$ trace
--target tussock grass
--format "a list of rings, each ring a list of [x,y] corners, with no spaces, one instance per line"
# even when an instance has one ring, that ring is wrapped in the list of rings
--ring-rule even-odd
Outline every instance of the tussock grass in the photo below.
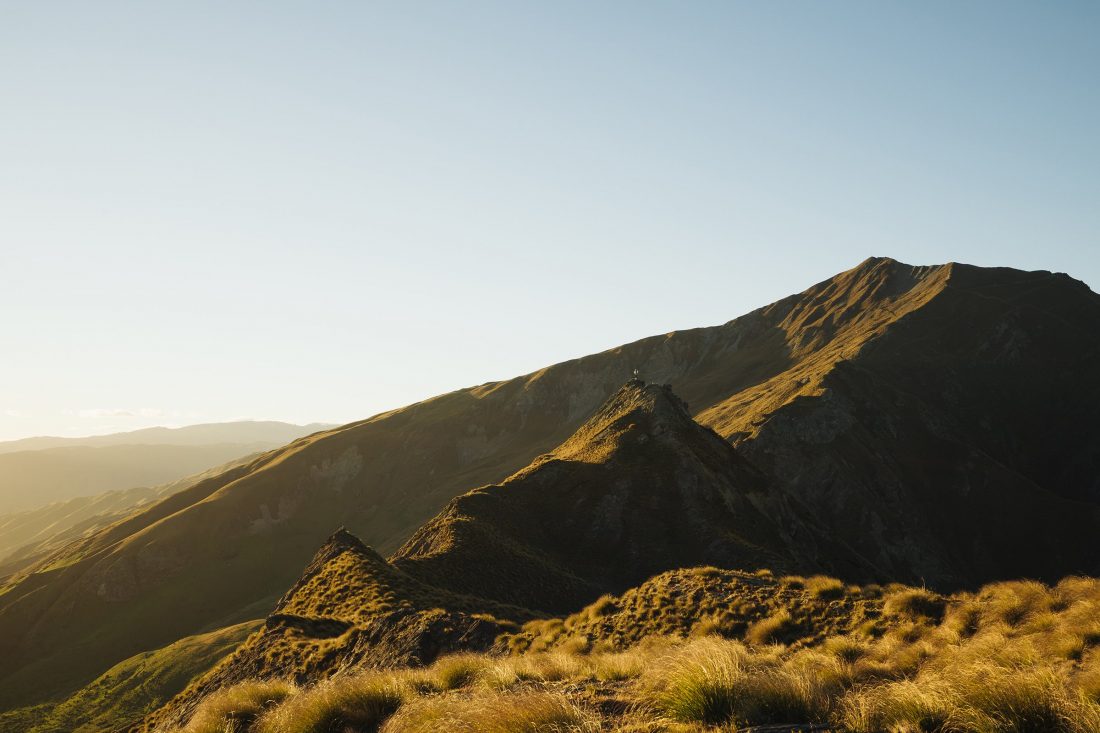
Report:
[[[873,733],[886,730],[941,731],[945,733],[996,733],[1003,731],[1014,733],[1083,733],[1100,730],[1100,706],[1075,693],[1060,674],[1051,667],[1025,668],[978,663],[968,667],[955,669],[949,673],[932,672],[918,675],[916,679],[894,682],[853,692],[845,697],[839,720],[848,729],[857,733]]]
[[[915,732],[924,731],[943,731],[948,721],[954,703],[951,690],[944,687],[904,680],[893,683],[874,686],[843,698],[841,711],[836,715],[845,729],[858,733],[877,733],[881,731]]]
[[[597,618],[605,616],[616,610],[616,600],[614,596],[607,594],[599,598],[588,607],[588,612],[592,618]]]
[[[842,581],[831,577],[818,575],[806,579],[803,584],[805,589],[807,590],[816,598],[824,600],[832,600],[842,598],[845,594],[845,587]]]
[[[946,606],[946,599],[939,595],[925,589],[914,588],[893,592],[886,597],[884,603],[884,611],[888,614],[908,618],[913,620],[928,619],[938,622],[943,618]]]
[[[774,657],[752,653],[739,642],[706,638],[693,641],[675,650],[657,663],[644,679],[648,686],[646,701],[664,715],[674,720],[689,723],[749,725],[798,721],[820,721],[828,717],[824,699],[809,675],[801,675],[780,665]]]
[[[746,640],[753,644],[761,645],[777,643],[785,640],[795,632],[797,625],[789,612],[784,609],[774,614],[758,621],[749,626],[745,636]]]
[[[561,637],[544,645],[526,644],[523,653],[504,654],[511,644],[501,643],[498,654],[459,654],[443,657],[427,668],[381,671],[337,679],[303,690],[281,683],[245,684],[212,695],[197,710],[188,733],[351,733],[436,731],[584,733],[600,730],[640,733],[700,731],[715,726],[727,731],[751,725],[822,722],[846,733],[1100,733],[1100,580],[1069,578],[1052,588],[1031,582],[997,583],[974,593],[944,598],[926,590],[892,586],[872,592],[842,586],[843,601],[821,601],[813,589],[836,586],[815,579],[774,579],[706,569],[661,577],[651,596],[627,595],[598,602],[605,613],[588,608],[566,619],[540,620],[524,628]],[[723,583],[733,578],[735,590],[708,601],[706,616],[695,612],[690,623],[661,622],[650,628],[674,628],[676,633],[646,636],[628,645],[620,641],[629,619],[671,618],[701,597],[698,579]],[[667,605],[667,599],[685,599],[682,606]],[[662,613],[643,605],[652,600]]]
[[[451,690],[465,687],[473,683],[486,672],[491,662],[483,655],[469,653],[460,653],[439,658],[431,667],[429,675],[441,690]]]
[[[282,681],[249,681],[212,693],[200,704],[180,733],[242,733],[251,729],[252,724],[265,710],[273,708],[296,692],[296,686]]]
[[[256,733],[324,733],[349,730],[361,733],[376,731],[381,723],[398,710],[409,694],[400,676],[378,673],[334,678],[303,691],[263,715],[252,729]]]
[[[409,705],[388,721],[382,729],[382,733],[439,733],[446,730],[455,733],[600,733],[602,728],[598,719],[569,700],[565,695],[545,692],[524,692],[493,695],[483,694],[465,698],[443,697],[424,699]]]

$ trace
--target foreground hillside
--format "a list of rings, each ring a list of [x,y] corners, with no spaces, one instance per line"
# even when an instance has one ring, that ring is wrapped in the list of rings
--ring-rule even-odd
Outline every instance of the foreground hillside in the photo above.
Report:
[[[833,579],[740,574],[707,567],[666,574],[621,597],[608,597],[566,618],[531,622],[510,640],[536,641],[523,652],[449,655],[426,667],[347,671],[321,682],[303,685],[289,678],[247,679],[208,695],[177,722],[151,720],[142,729],[182,733],[319,733],[326,731],[400,733],[450,731],[493,733],[552,733],[729,731],[747,726],[775,725],[768,731],[827,730],[850,733],[901,731],[938,733],[1094,733],[1100,726],[1100,581],[1069,577],[1052,588],[1033,582],[1004,583],[946,597],[910,587],[847,586]],[[702,608],[682,601],[685,594],[707,599]]]
[[[492,560],[464,550],[480,546],[570,581],[560,605],[511,595],[478,599],[543,615],[561,613],[599,593],[619,590],[668,563],[723,563],[825,570],[851,581],[897,580],[949,590],[1022,575],[1053,581],[1072,573],[1095,574],[1100,437],[1092,428],[1100,401],[1100,297],[1066,275],[948,265],[921,268],[875,258],[807,290],[718,327],[661,335],[506,381],[459,391],[295,441],[62,548],[0,595],[0,653],[11,662],[0,673],[0,708],[29,705],[67,695],[122,659],[196,633],[269,614],[334,528],[344,526],[386,555],[405,547],[389,566],[402,577],[454,596],[498,595],[474,586],[448,587],[449,568],[492,567]],[[582,565],[570,552],[579,534],[540,532],[537,544],[516,546],[538,517],[512,520],[481,511],[505,485],[530,485],[530,511],[541,511],[538,488],[563,467],[556,490],[582,501],[586,484],[616,489],[599,511],[614,519],[618,501],[644,498],[644,472],[630,473],[629,462],[599,453],[540,465],[536,459],[571,437],[635,368],[650,382],[673,383],[711,442],[678,441],[668,449],[689,478],[662,480],[679,500],[713,507],[709,477],[720,476],[722,508],[697,512],[663,546],[691,551],[656,553],[642,564],[600,568],[598,554]],[[456,602],[453,614],[478,639],[527,619],[463,609]],[[419,606],[397,655],[409,653],[434,623]],[[268,622],[293,634],[343,634],[289,615]],[[695,547],[675,541],[702,528],[720,542]],[[635,510],[618,525],[641,529],[647,514]],[[481,485],[483,498],[465,499],[441,515],[454,498]],[[736,452],[715,470],[718,439]],[[413,534],[436,515],[441,523],[428,539]],[[493,533],[467,533],[470,518]],[[595,533],[584,548],[599,552],[602,539]],[[372,643],[369,625],[350,622]]]

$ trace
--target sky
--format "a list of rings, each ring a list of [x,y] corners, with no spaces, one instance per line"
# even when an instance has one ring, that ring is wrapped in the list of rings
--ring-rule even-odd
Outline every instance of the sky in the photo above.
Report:
[[[1100,4],[1093,2],[328,2],[57,2],[0,4],[0,440],[40,434],[77,435],[243,418],[346,422],[457,388],[514,376],[646,336],[723,322],[829,277],[875,254],[918,265],[955,261],[1067,272],[1098,289],[1100,270]]]

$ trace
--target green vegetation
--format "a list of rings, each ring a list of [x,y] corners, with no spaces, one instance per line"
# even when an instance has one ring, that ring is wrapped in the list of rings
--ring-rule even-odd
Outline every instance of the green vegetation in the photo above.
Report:
[[[260,621],[251,621],[213,632],[186,638],[159,650],[139,654],[116,665],[95,680],[59,704],[20,709],[0,715],[0,729],[30,733],[114,731],[157,708],[183,689],[192,678],[208,670],[261,625]]]

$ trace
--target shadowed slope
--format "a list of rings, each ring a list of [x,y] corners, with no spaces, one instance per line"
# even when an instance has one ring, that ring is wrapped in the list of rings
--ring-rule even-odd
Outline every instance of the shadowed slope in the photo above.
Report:
[[[1100,432],[1100,392],[1092,375],[1100,374],[1100,297],[1067,276],[951,265],[942,268],[942,292],[918,310],[896,320],[849,358],[835,363],[820,379],[821,395],[801,397],[757,421],[749,435],[734,436],[744,454],[777,482],[778,489],[808,506],[836,534],[875,562],[887,579],[958,588],[1007,577],[1027,576],[1052,581],[1068,573],[1100,574],[1094,538],[1100,527]]]

